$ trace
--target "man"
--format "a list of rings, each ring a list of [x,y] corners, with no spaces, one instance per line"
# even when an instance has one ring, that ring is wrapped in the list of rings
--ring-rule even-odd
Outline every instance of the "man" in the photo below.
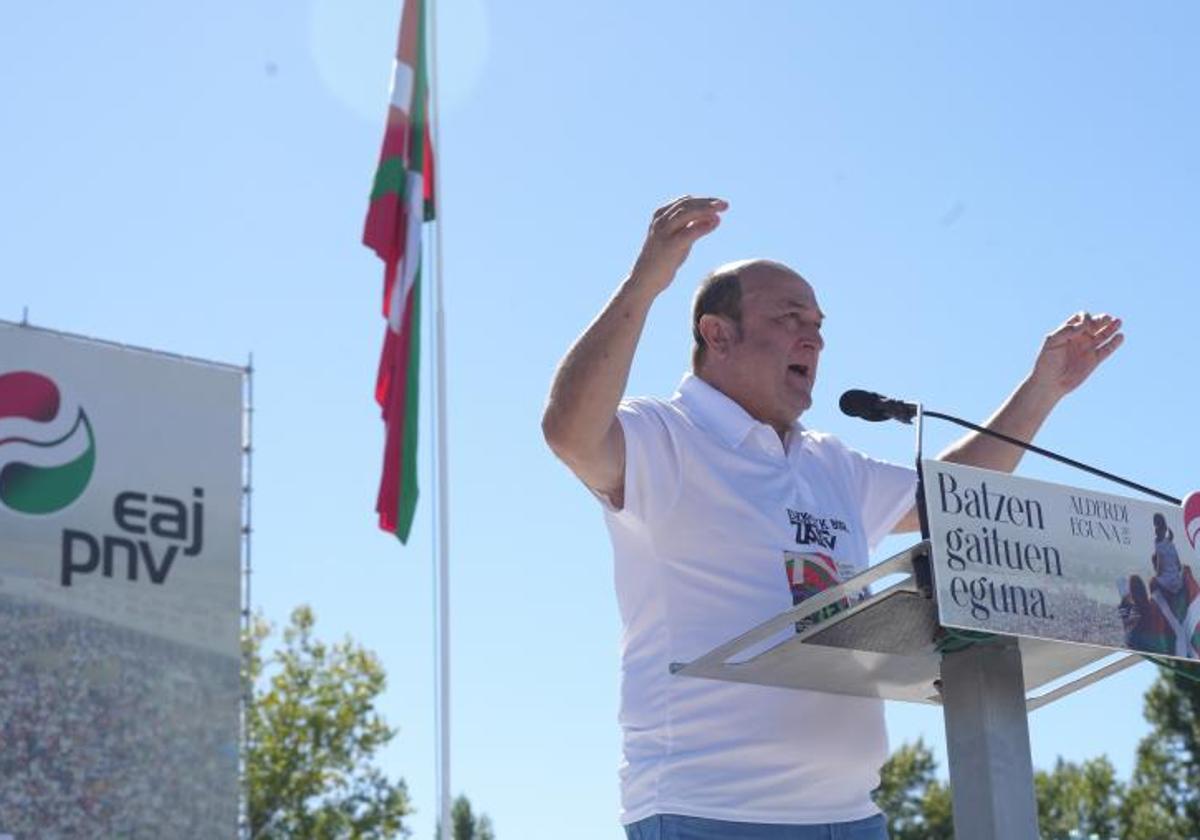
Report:
[[[865,568],[869,551],[889,530],[916,530],[913,471],[868,458],[796,422],[810,404],[821,353],[823,313],[811,286],[797,273],[778,263],[758,259],[722,266],[703,281],[695,299],[693,368],[672,400],[621,400],[641,331],[655,297],[668,287],[695,242],[715,229],[728,205],[722,199],[685,196],[656,210],[638,260],[609,303],[568,352],[555,375],[542,427],[550,447],[602,501],[614,548],[615,578],[622,623],[622,819],[630,840],[745,840],[825,837],[886,838],[885,822],[870,799],[887,749],[881,701],[671,676],[667,665],[696,656],[792,605],[784,552],[811,551],[828,559],[841,580]],[[1078,314],[1048,336],[1032,371],[988,422],[990,429],[1030,440],[1059,399],[1083,381],[1123,341],[1116,318]],[[959,462],[1010,472],[1023,450],[986,436],[969,435],[941,456]]]

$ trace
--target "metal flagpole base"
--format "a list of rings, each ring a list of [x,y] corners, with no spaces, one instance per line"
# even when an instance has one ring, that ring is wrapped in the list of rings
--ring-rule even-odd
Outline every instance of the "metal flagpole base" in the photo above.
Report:
[[[1021,655],[1015,638],[999,638],[942,656],[941,683],[956,836],[973,840],[1035,840],[1039,837]]]

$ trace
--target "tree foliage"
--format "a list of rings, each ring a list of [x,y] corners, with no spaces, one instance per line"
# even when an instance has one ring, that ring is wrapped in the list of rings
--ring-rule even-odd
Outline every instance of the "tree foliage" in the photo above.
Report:
[[[1145,695],[1144,714],[1152,729],[1138,745],[1135,769],[1128,783],[1120,782],[1109,759],[1104,755],[1077,763],[1059,759],[1050,771],[1036,770],[1034,781],[1041,838],[1048,840],[1192,840],[1200,837],[1200,683],[1192,671],[1163,671]],[[882,784],[875,794],[876,802],[887,816],[892,840],[953,838],[951,795],[948,786],[937,778],[937,764],[930,750],[919,740],[896,750],[881,770]]]
[[[881,769],[881,786],[873,793],[876,803],[888,818],[889,835],[894,840],[954,840],[949,788],[936,777],[937,763],[932,752],[919,738],[915,744],[905,744],[895,751]]]
[[[1114,767],[1105,755],[1078,764],[1058,758],[1052,771],[1035,771],[1034,782],[1040,832],[1044,840],[1070,840],[1074,838],[1121,838],[1120,809],[1124,787],[1116,778]]]
[[[1162,671],[1145,696],[1144,714],[1152,730],[1139,744],[1134,772],[1121,811],[1129,840],[1140,840],[1200,837],[1200,686],[1198,670]]]
[[[451,810],[452,840],[496,840],[490,819],[486,814],[475,815],[469,800],[465,795],[460,795],[453,801]],[[434,840],[442,840],[440,836]]]
[[[397,734],[376,711],[375,704],[387,681],[377,656],[348,639],[330,645],[313,638],[314,614],[304,605],[292,612],[279,649],[265,658],[261,649],[272,631],[269,623],[257,616],[244,640],[251,697],[246,712],[246,775],[250,836],[257,839],[308,838],[315,840],[369,840],[407,835],[402,819],[411,811],[404,781],[391,781],[373,762],[375,754]]]

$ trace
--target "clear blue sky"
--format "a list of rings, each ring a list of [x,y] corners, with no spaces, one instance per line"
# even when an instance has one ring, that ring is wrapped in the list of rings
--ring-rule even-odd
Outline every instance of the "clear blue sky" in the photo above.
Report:
[[[1049,421],[1039,442],[1179,494],[1200,485],[1193,439],[1200,399],[1189,359],[1200,305],[1194,270],[1200,184],[1198,9],[1193,4],[856,4],[444,0],[439,4],[440,156],[448,325],[453,584],[454,786],[492,816],[502,840],[586,839],[617,838],[617,621],[607,540],[596,505],[542,446],[538,419],[553,366],[632,263],[652,208],[683,192],[718,194],[731,202],[722,228],[697,248],[677,283],[656,304],[631,377],[632,393],[669,394],[688,362],[687,303],[696,278],[715,263],[758,254],[786,261],[810,278],[829,317],[817,401],[805,421],[878,456],[908,460],[913,444],[906,428],[858,425],[836,412],[836,395],[849,386],[889,390],[971,418],[984,418],[1026,371],[1043,334],[1076,309],[1113,312],[1126,320],[1127,345]],[[434,815],[430,492],[407,549],[375,530],[373,508],[382,433],[371,391],[381,337],[379,262],[358,241],[382,129],[400,0],[165,3],[116,0],[104,4],[8,3],[0,12],[0,88],[6,93],[0,147],[0,317],[75,332],[236,363],[255,353],[255,605],[277,622],[298,602],[313,604],[324,636],[349,634],[380,653],[391,677],[383,712],[401,731],[385,765],[408,780],[418,813],[409,821],[419,839],[431,836]],[[1108,753],[1124,777],[1142,733],[1141,697],[1153,674],[1142,666],[1031,716],[1035,765]],[[892,739],[942,743],[941,717],[933,708],[892,707]],[[1028,476],[1100,486],[1028,459]],[[951,438],[931,428],[931,448]]]

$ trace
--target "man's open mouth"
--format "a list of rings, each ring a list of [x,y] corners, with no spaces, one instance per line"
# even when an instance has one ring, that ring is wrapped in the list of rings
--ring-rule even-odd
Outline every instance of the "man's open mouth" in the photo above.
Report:
[[[808,365],[800,364],[792,364],[788,366],[789,372],[801,375],[805,378],[808,378],[810,369]]]

